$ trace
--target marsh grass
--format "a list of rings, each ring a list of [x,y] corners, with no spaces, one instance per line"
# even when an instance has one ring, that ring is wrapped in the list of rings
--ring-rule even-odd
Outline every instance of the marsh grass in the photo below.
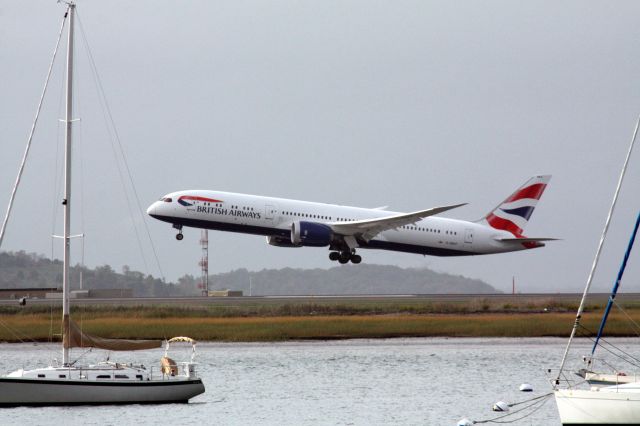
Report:
[[[460,337],[519,337],[568,336],[575,317],[573,313],[535,313],[513,314],[498,313],[484,314],[418,314],[279,316],[257,317],[208,317],[202,316],[164,317],[143,317],[132,315],[90,315],[86,314],[74,319],[89,333],[111,338],[166,338],[178,335],[188,335],[198,340],[213,341],[278,341],[312,339],[378,338],[439,336]],[[21,315],[5,315],[0,315],[0,340],[12,342],[27,340],[47,341],[59,339],[60,328],[59,321],[52,322],[50,316],[41,314]],[[606,329],[608,336],[635,336],[636,332],[623,315],[615,313],[611,316]],[[597,330],[601,314],[590,313],[584,315],[582,323],[588,330]],[[640,312],[635,312],[633,316],[635,321],[640,321]]]
[[[507,302],[480,297],[465,301],[444,301],[434,302],[422,300],[398,301],[394,299],[366,300],[349,302],[335,301],[309,302],[248,303],[244,302],[236,305],[175,305],[78,305],[71,308],[72,315],[84,315],[90,318],[98,318],[122,316],[141,318],[197,318],[212,317],[223,318],[246,317],[270,317],[320,315],[374,315],[397,314],[443,314],[508,313],[576,312],[577,303],[556,300],[552,297],[541,299],[520,298],[515,297]],[[53,316],[62,315],[60,306],[42,305],[28,305],[23,307],[17,306],[0,306],[0,315],[33,315],[37,314]],[[587,304],[585,312],[594,312],[603,310],[601,305]],[[640,310],[640,305],[636,304],[627,308],[631,310]]]
[[[180,335],[188,335],[199,340],[226,341],[279,341],[295,339],[327,339],[436,336],[515,337],[567,336],[575,319],[575,303],[555,300],[550,298],[514,298],[507,301],[479,297],[469,301],[381,300],[268,303],[262,302],[228,305],[78,305],[72,308],[73,317],[85,331],[105,337],[124,338],[164,338]],[[61,310],[58,306],[30,305],[24,306],[0,306],[0,340],[13,342],[32,339],[46,341],[59,339]],[[606,333],[610,336],[636,336],[636,330],[621,312],[613,312],[607,325]],[[600,304],[588,304],[581,324],[588,330],[597,330],[602,310]],[[640,322],[640,304],[631,304],[625,308],[634,321]]]

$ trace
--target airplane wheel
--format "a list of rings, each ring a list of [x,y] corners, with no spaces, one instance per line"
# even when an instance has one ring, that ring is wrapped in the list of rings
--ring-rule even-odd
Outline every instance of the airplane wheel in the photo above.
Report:
[[[355,254],[351,256],[351,259],[350,259],[353,264],[357,264],[361,263],[362,259],[360,255],[355,255]]]
[[[339,257],[338,259],[339,263],[344,264],[348,263],[351,257],[351,254],[347,252],[339,252]]]
[[[329,258],[331,261],[335,261],[339,260],[340,256],[341,255],[337,252],[334,251],[329,253]]]
[[[176,237],[177,240],[179,241],[183,240],[184,237],[183,234],[177,234]]]

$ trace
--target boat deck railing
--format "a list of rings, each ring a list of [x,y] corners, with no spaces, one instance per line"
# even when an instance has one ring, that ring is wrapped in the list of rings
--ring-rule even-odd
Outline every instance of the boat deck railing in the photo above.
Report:
[[[187,361],[188,362],[176,362],[176,371],[172,374],[163,373],[161,368],[160,370],[162,379],[166,380],[170,380],[173,378],[180,378],[185,377],[194,379],[198,377],[196,369],[196,363]],[[151,377],[154,378],[154,367],[151,367],[150,374]]]
[[[567,388],[572,389],[584,384],[588,382],[581,376],[578,373],[565,370],[555,369],[548,369],[544,371],[550,383],[554,389],[563,388]]]

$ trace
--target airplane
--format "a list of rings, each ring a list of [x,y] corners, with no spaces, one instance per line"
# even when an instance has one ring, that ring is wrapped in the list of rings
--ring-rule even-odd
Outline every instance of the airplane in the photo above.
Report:
[[[183,240],[182,227],[190,227],[266,236],[267,244],[279,247],[329,247],[329,259],[344,264],[351,262],[358,265],[362,259],[355,249],[378,249],[438,256],[467,256],[509,252],[543,247],[545,242],[556,238],[531,238],[523,236],[523,231],[552,176],[534,176],[480,220],[466,221],[433,216],[466,204],[449,205],[406,213],[387,211],[386,207],[374,208],[363,208],[209,190],[188,190],[169,193],[152,204],[146,211],[151,217],[172,224],[177,231],[176,240]]]

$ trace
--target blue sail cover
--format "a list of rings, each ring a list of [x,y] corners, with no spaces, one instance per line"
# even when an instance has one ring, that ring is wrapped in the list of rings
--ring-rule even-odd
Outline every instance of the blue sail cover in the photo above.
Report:
[[[635,226],[628,244],[626,252],[620,268],[606,307],[592,350],[591,355],[593,355],[598,344],[606,323],[610,311],[624,273],[628,259],[632,250],[640,222],[640,213],[639,211],[635,224]]]

